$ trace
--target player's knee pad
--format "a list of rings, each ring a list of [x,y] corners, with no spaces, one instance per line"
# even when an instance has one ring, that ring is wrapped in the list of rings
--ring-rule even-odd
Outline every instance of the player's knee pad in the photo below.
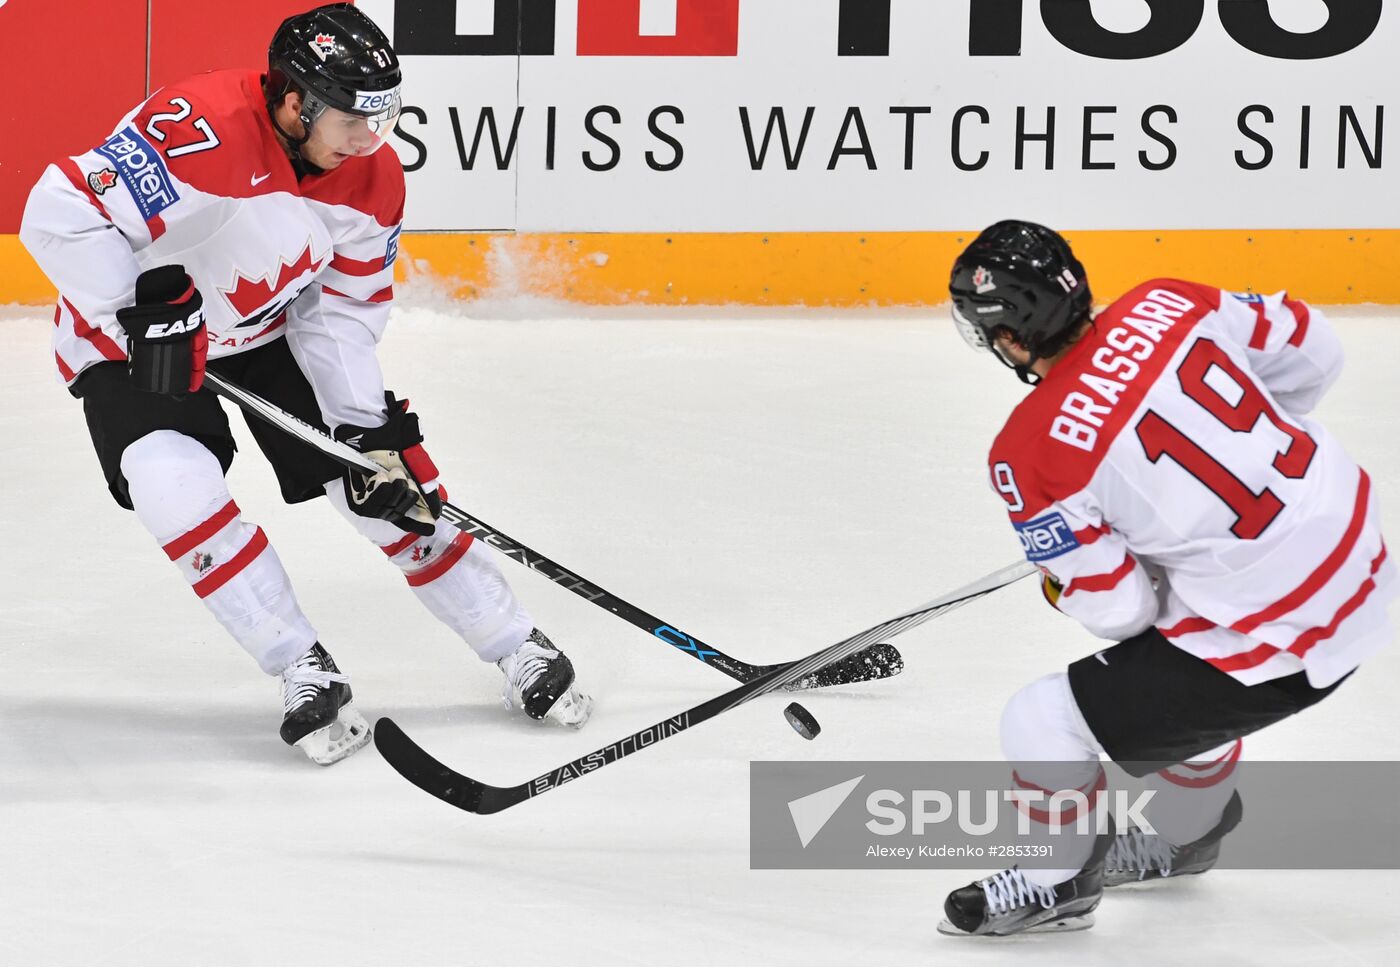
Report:
[[[1001,717],[1001,742],[1004,756],[1011,762],[1056,761],[1067,762],[1098,761],[1100,747],[1084,723],[1073,696],[1066,673],[1058,672],[1044,677],[1022,688],[1008,702]]]
[[[231,501],[219,460],[198,440],[173,430],[156,430],[128,445],[121,458],[121,467],[137,517],[150,533],[163,544],[192,529]]]

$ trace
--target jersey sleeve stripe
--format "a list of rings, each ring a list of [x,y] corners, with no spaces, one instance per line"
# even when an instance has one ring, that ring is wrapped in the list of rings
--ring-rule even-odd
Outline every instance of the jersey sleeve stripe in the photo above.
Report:
[[[241,512],[234,501],[230,500],[221,508],[203,522],[184,534],[161,547],[171,561],[175,561],[192,551],[200,544],[206,542]]]
[[[322,288],[325,294],[357,302],[380,303],[391,301],[393,297],[393,285],[388,286],[374,293],[367,298],[361,299],[336,289],[323,283]]]
[[[1267,607],[1229,625],[1232,630],[1247,634],[1261,625],[1274,620],[1300,607],[1315,595],[1337,572],[1351,554],[1364,528],[1370,492],[1370,481],[1367,473],[1361,469],[1352,517],[1338,544],[1332,551],[1304,581],[1286,595]]]
[[[1219,627],[1216,623],[1203,617],[1196,616],[1185,618],[1176,624],[1166,628],[1159,628],[1160,634],[1169,639],[1189,634],[1206,631]]]
[[[72,316],[75,334],[91,343],[109,361],[125,361],[128,355],[103,330],[90,325],[67,298],[60,296],[62,304]]]
[[[1376,588],[1375,576],[1387,557],[1387,550],[1383,545],[1380,552],[1373,560],[1369,575],[1355,593],[1345,602],[1327,625],[1314,628],[1300,636],[1287,650],[1291,653],[1301,658],[1316,644],[1333,636],[1342,622],[1362,605]]]
[[[1077,542],[1082,545],[1092,544],[1110,532],[1110,528],[1106,525],[1092,525],[1072,533]]]
[[[448,548],[436,562],[420,571],[406,575],[407,583],[412,587],[419,587],[429,583],[450,570],[469,549],[474,541],[474,536],[463,533],[456,537]]]
[[[1262,644],[1250,651],[1237,654],[1222,658],[1210,658],[1206,661],[1217,669],[1227,673],[1249,669],[1258,666],[1279,653],[1280,649],[1270,644]]]
[[[226,563],[216,569],[206,577],[193,585],[193,589],[198,597],[204,598],[215,592],[240,573],[268,547],[268,540],[262,528],[258,527],[253,536],[237,554]]]
[[[1285,293],[1283,303],[1293,314],[1295,321],[1295,330],[1288,340],[1288,345],[1298,348],[1304,340],[1309,327],[1311,315],[1308,306],[1304,303],[1289,299]]]
[[[1136,567],[1137,562],[1131,555],[1125,554],[1125,558],[1122,564],[1112,572],[1077,578],[1073,579],[1063,593],[1064,598],[1081,591],[1092,592],[1098,592],[1111,590],[1119,585]]]
[[[1260,351],[1265,349],[1272,326],[1267,317],[1264,303],[1257,302],[1253,304],[1253,309],[1256,315],[1256,323],[1248,344],[1249,349]]]
[[[99,198],[91,189],[76,163],[70,158],[65,158],[56,163],[58,168],[72,184],[107,221],[111,222],[112,218]]]
[[[65,383],[72,382],[77,374],[68,366],[59,353],[55,351],[54,356],[57,367]]]
[[[1357,590],[1341,607],[1327,625],[1313,628],[1302,635],[1285,650],[1301,659],[1316,644],[1333,636],[1343,621],[1364,604],[1376,587],[1374,576],[1387,557],[1387,549],[1383,547],[1372,563],[1370,574]],[[1221,658],[1206,659],[1212,666],[1226,673],[1250,669],[1262,664],[1285,649],[1265,643],[1248,652]]]
[[[372,276],[383,270],[385,266],[385,261],[383,257],[368,261],[357,260],[340,254],[334,254],[329,267],[350,276],[363,277]]]

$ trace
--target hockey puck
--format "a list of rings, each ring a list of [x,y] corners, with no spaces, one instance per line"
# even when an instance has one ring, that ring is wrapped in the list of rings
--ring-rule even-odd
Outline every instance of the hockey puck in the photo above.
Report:
[[[793,701],[784,710],[784,715],[790,725],[799,735],[808,740],[814,739],[821,731],[821,726],[812,714],[799,703]]]

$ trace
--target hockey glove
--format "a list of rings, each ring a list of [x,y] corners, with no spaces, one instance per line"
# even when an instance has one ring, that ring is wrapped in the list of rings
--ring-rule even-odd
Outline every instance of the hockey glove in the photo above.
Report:
[[[437,469],[424,449],[416,415],[408,410],[408,401],[397,400],[391,392],[385,392],[388,420],[381,427],[369,428],[346,425],[336,429],[334,436],[377,462],[386,469],[372,474],[353,469],[346,470],[346,487],[350,508],[362,516],[387,520],[407,531],[425,536],[433,535],[442,509],[442,497],[439,492]]]
[[[135,305],[117,310],[116,318],[128,335],[128,367],[132,383],[140,390],[179,397],[199,390],[204,379],[208,343],[201,296],[182,265],[166,265],[143,272],[135,283]]]

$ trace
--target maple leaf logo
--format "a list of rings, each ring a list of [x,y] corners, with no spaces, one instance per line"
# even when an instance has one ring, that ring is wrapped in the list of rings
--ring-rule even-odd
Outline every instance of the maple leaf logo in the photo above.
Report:
[[[198,572],[202,574],[212,566],[212,555],[195,550],[191,562],[191,566]]]
[[[276,299],[281,292],[307,272],[319,270],[320,264],[312,257],[310,242],[294,263],[289,264],[281,260],[275,277],[270,273],[258,280],[250,279],[236,271],[234,284],[231,289],[220,289],[241,320],[246,319]]]
[[[325,34],[318,34],[313,41],[309,45],[316,54],[320,60],[324,61],[336,52],[337,43],[336,39],[333,35]]]
[[[412,562],[420,562],[427,559],[432,554],[432,547],[425,547],[421,545],[415,545],[411,557]]]
[[[87,177],[87,181],[90,188],[94,193],[100,196],[107,190],[115,185],[117,178],[117,173],[112,168],[105,168],[97,172],[90,173]]]

